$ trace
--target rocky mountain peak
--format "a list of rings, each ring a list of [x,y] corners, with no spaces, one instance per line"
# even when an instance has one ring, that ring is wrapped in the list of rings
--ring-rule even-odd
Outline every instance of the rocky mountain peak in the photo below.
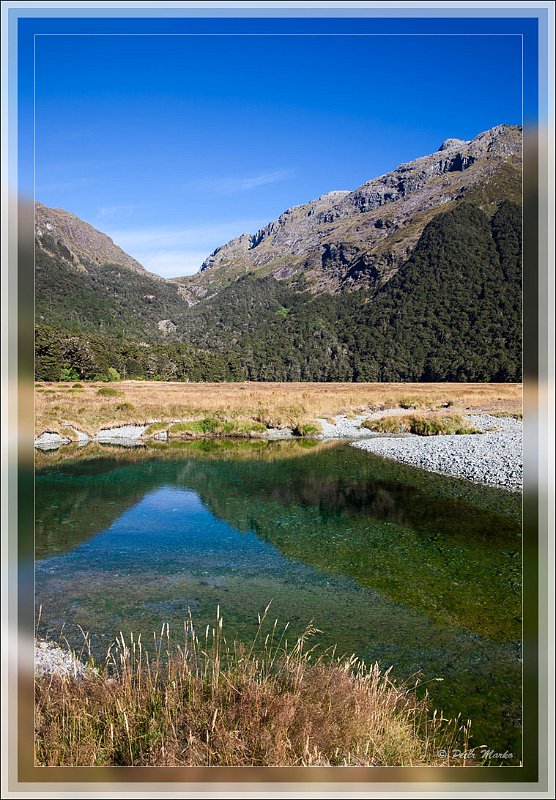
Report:
[[[197,275],[176,280],[185,287],[192,298],[206,297],[243,274],[250,273],[286,279],[301,275],[312,291],[337,291],[367,282],[379,283],[388,280],[416,242],[426,223],[437,210],[446,210],[447,205],[470,199],[486,209],[499,196],[518,200],[521,193],[521,165],[522,131],[518,126],[500,125],[479,134],[470,141],[454,138],[445,139],[438,151],[402,164],[388,173],[368,181],[352,191],[332,191],[304,204],[293,206],[250,236],[245,234],[216,249],[205,261]]]
[[[466,145],[470,142],[460,139],[454,138],[446,138],[438,149],[439,152],[447,150],[456,147],[461,147]]]

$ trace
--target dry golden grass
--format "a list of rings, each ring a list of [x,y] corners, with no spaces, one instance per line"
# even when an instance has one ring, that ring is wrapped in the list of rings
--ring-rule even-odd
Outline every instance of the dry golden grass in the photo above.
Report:
[[[478,433],[479,431],[467,424],[461,415],[442,412],[433,412],[426,414],[409,414],[385,416],[377,419],[370,419],[362,421],[361,426],[375,432],[399,434],[404,433],[411,433],[423,436],[465,434]]]
[[[35,680],[35,757],[37,765],[114,766],[217,766],[422,765],[439,763],[437,752],[443,748],[449,753],[457,744],[465,750],[470,728],[429,713],[426,698],[417,698],[415,688],[396,684],[376,666],[369,668],[354,657],[338,659],[332,651],[319,656],[309,640],[316,631],[310,626],[294,644],[287,644],[287,625],[282,632],[262,619],[252,646],[227,645],[222,633],[222,619],[217,611],[216,625],[197,636],[191,620],[186,621],[183,645],[173,646],[167,625],[154,640],[150,657],[140,639],[126,641],[122,635],[110,652],[106,668],[88,678],[41,676]]]
[[[94,436],[102,427],[129,422],[143,423],[161,419],[167,422],[215,416],[224,419],[251,419],[268,425],[293,427],[318,417],[328,418],[340,413],[348,414],[401,406],[407,408],[434,409],[450,404],[451,409],[466,409],[518,413],[522,412],[522,384],[484,384],[330,383],[197,383],[124,381],[113,384],[83,383],[81,389],[70,383],[37,383],[35,389],[35,430],[37,435],[46,429],[58,430],[66,424],[72,424]],[[119,394],[106,396],[98,393],[101,388],[114,388]]]

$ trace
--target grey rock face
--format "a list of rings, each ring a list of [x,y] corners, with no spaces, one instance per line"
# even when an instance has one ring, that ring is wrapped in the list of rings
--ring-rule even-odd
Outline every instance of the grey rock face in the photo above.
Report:
[[[447,138],[441,145],[439,148],[439,152],[450,149],[455,148],[453,147],[461,148],[467,145],[469,143],[464,140],[459,139],[455,138]]]
[[[480,134],[470,141],[452,138],[446,139],[437,152],[400,165],[393,171],[369,181],[352,191],[334,191],[302,205],[294,206],[253,234],[245,234],[216,249],[203,264],[198,275],[178,280],[192,303],[217,291],[224,285],[242,274],[249,273],[285,278],[300,274],[307,280],[311,291],[336,291],[384,282],[392,276],[411,250],[431,216],[449,203],[472,197],[475,190],[481,203],[484,186],[493,186],[499,173],[504,173],[503,190],[509,198],[521,196],[521,166],[522,132],[521,127],[501,125]]]
[[[164,335],[168,335],[175,332],[177,327],[173,321],[168,319],[166,320],[160,320],[157,325],[158,328]]]

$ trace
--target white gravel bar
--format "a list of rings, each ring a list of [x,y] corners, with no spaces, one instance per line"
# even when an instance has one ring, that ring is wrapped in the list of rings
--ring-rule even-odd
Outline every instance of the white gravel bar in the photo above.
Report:
[[[104,428],[100,430],[94,440],[101,441],[120,439],[124,439],[129,440],[140,439],[147,429],[148,425],[128,424],[110,428]]]
[[[50,431],[48,430],[41,433],[34,441],[34,447],[44,450],[57,449],[60,445],[72,443],[70,439],[62,436],[56,431]]]
[[[334,416],[334,422],[319,417],[316,421],[320,424],[321,430],[321,438],[326,439],[357,439],[371,435],[369,430],[365,428],[361,428],[361,423],[372,416],[371,412],[349,418],[343,415]]]
[[[474,427],[484,432],[477,434],[454,435],[389,437],[383,436],[353,442],[353,446],[427,470],[515,491],[522,490],[522,421],[510,417],[501,418],[484,414],[466,416],[466,420]]]

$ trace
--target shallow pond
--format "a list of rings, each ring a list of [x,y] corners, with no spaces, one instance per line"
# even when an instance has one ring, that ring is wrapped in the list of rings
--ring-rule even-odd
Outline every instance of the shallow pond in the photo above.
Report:
[[[472,719],[473,744],[520,755],[521,653],[521,496],[439,476],[380,458],[344,444],[304,442],[230,442],[218,440],[125,449],[95,444],[36,455],[35,602],[41,609],[40,632],[81,646],[80,626],[90,633],[94,654],[100,659],[120,631],[148,637],[166,621],[178,637],[189,608],[199,627],[213,621],[219,603],[227,639],[251,640],[257,628],[257,615],[272,600],[270,617],[289,624],[292,638],[311,621],[321,630],[318,642],[393,668],[393,674],[404,680],[416,675],[426,683],[434,707]]]

